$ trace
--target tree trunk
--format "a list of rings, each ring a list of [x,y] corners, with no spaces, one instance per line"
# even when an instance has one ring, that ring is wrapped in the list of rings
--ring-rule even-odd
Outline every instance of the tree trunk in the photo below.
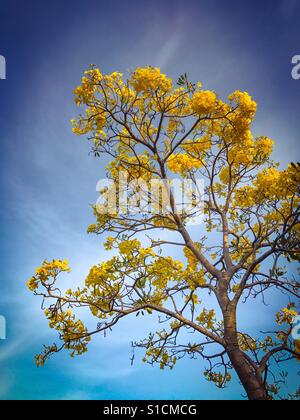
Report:
[[[236,308],[229,304],[223,314],[224,316],[224,336],[226,343],[226,348],[228,356],[248,396],[249,400],[267,400],[267,392],[260,376],[255,369],[247,359],[244,354],[240,349],[238,343],[238,339],[236,321]]]

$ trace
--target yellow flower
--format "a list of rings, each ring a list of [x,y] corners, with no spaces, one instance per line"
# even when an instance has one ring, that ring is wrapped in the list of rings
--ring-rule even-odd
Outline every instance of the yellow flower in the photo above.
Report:
[[[212,330],[216,321],[216,315],[214,310],[208,310],[204,308],[200,314],[196,319],[200,325],[202,325],[208,329]]]
[[[229,179],[230,173],[229,168],[230,167],[226,166],[222,168],[219,174],[220,181],[224,184],[228,184],[229,183]]]
[[[27,285],[30,291],[32,291],[36,290],[38,286],[38,281],[34,278],[36,277],[32,277],[27,283]]]
[[[267,157],[271,155],[273,149],[274,141],[267,137],[262,136],[258,138],[255,145],[257,150],[259,154],[261,154],[265,157]]]
[[[202,137],[201,137],[194,140],[187,140],[182,146],[183,149],[192,154],[194,154],[201,155],[212,147],[212,143],[210,138],[211,137],[207,135]]]
[[[169,158],[167,164],[167,165],[171,172],[184,174],[187,172],[193,169],[197,169],[203,166],[201,160],[192,157],[187,154],[180,153],[176,155],[172,154]]]
[[[159,68],[153,68],[149,66],[143,68],[137,68],[132,75],[130,83],[133,87],[137,93],[142,92],[156,91],[165,92],[169,92],[172,88],[172,80],[162,73]]]
[[[216,103],[217,97],[215,93],[211,91],[197,91],[193,96],[190,103],[192,110],[199,115],[209,114],[210,113],[214,110]]]
[[[197,267],[199,263],[199,262],[195,255],[189,248],[185,247],[184,248],[183,250],[188,263],[188,266],[192,271],[196,271]]]
[[[30,278],[30,279],[27,283],[28,288],[32,291],[36,290],[38,287],[40,282],[46,282],[50,278],[56,279],[57,275],[62,272],[70,272],[70,268],[67,260],[57,260],[53,259],[52,262],[44,261],[41,267],[36,269],[36,274]]]
[[[238,107],[238,109],[241,113],[246,114],[252,117],[255,113],[257,108],[257,104],[247,92],[236,91],[229,95],[228,99],[231,101],[235,101]]]
[[[130,240],[124,241],[119,244],[119,249],[120,253],[128,256],[137,251],[140,249],[141,245],[140,241],[139,241],[135,239],[134,240]]]

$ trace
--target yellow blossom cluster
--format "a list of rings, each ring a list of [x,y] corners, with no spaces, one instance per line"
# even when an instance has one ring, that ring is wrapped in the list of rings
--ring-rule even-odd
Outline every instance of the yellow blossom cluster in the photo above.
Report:
[[[108,236],[106,239],[105,243],[104,241],[104,246],[105,250],[112,250],[115,242],[115,238],[111,236]]]
[[[178,281],[182,278],[184,265],[182,262],[175,260],[171,257],[164,257],[158,256],[148,268],[149,279],[150,279],[152,284],[158,288],[156,289],[163,290],[167,286],[169,282]]]
[[[294,321],[294,320],[298,315],[297,311],[293,308],[295,307],[294,303],[291,303],[276,314],[276,321],[278,324],[279,325],[287,324],[292,325]]]
[[[269,138],[264,136],[260,136],[256,141],[255,147],[257,151],[257,153],[261,155],[263,159],[264,158],[269,157],[271,154],[273,150],[274,141]]]
[[[236,91],[229,95],[228,99],[233,102],[235,102],[237,107],[238,107],[239,112],[245,116],[252,118],[253,117],[255,113],[257,108],[257,104],[247,92]]]
[[[195,255],[189,248],[185,247],[184,248],[184,254],[186,258],[188,263],[187,267],[192,271],[196,271],[199,264],[199,262]]]
[[[188,171],[197,169],[203,166],[201,160],[192,157],[185,153],[180,153],[176,154],[172,154],[169,158],[167,164],[168,167],[171,172],[178,173],[185,175]]]
[[[264,202],[267,200],[278,200],[287,198],[294,195],[300,186],[300,172],[295,169],[292,165],[289,165],[287,169],[283,171],[279,171],[276,167],[271,167],[264,170],[258,174],[252,186],[245,186],[235,191],[235,205],[241,207],[247,207]]]
[[[143,360],[144,362],[148,362],[152,363],[154,362],[158,362],[162,370],[167,366],[171,369],[173,368],[176,363],[177,359],[176,356],[170,356],[166,350],[159,347],[154,347],[152,344],[148,349]]]
[[[83,104],[83,103],[86,104],[90,103],[95,99],[94,95],[96,91],[96,85],[90,82],[90,80],[88,77],[84,76],[81,80],[81,85],[74,89],[75,101],[75,103],[79,106]]]
[[[87,346],[91,339],[86,328],[81,320],[79,319],[76,320],[75,316],[70,309],[63,311],[62,310],[58,311],[54,308],[55,309],[47,309],[44,311],[46,316],[49,321],[50,328],[55,329],[59,332],[60,338],[64,343],[64,347],[70,351],[70,356],[73,357],[76,355],[81,355],[87,351]],[[43,365],[45,361],[44,355],[38,355],[35,360],[37,365]],[[55,348],[51,350],[55,352]]]
[[[104,285],[109,280],[113,280],[117,279],[117,275],[115,275],[114,270],[114,264],[116,260],[115,258],[114,258],[110,260],[94,266],[91,268],[87,277],[85,283],[87,287],[91,286]]]
[[[126,172],[128,182],[137,179],[150,180],[152,176],[153,165],[151,164],[149,156],[146,154],[130,156],[128,153],[122,151],[117,158],[111,161],[107,167],[107,169],[110,173],[113,179],[119,179],[120,172]]]
[[[295,304],[292,302],[276,314],[276,321],[279,326],[286,324],[290,327],[292,326],[295,321],[295,320],[299,315],[295,308]],[[300,362],[300,340],[298,339],[294,339],[296,340],[293,340],[294,351],[296,354],[295,356],[298,362]],[[276,337],[279,340],[285,342],[287,341],[287,337],[290,332],[291,331],[278,331]]]
[[[274,141],[269,138],[265,137],[260,137],[255,140],[252,135],[250,130],[246,130],[241,138],[239,142],[233,144],[229,147],[228,156],[228,160],[234,169],[240,165],[247,166],[251,164],[263,164],[272,153]]]
[[[174,137],[175,134],[178,133],[182,126],[182,123],[179,118],[169,118],[168,121],[166,129],[167,136],[170,138]]]
[[[206,91],[200,90],[195,93],[191,99],[190,104],[192,110],[197,114],[201,116],[202,115],[209,114],[214,110],[216,105],[217,97],[215,93],[211,91]]]
[[[179,123],[177,127],[169,125],[167,129],[168,135],[172,135],[182,124],[179,117],[184,117],[189,116],[193,113],[190,106],[190,99],[189,92],[184,89],[183,87],[179,87],[159,97],[159,101],[157,97],[153,97],[154,106],[156,111],[167,113],[170,115],[170,120],[176,121]]]
[[[253,350],[257,350],[257,344],[255,340],[251,337],[247,335],[241,334],[239,332],[238,337],[238,342],[240,349],[244,351]]]
[[[228,98],[231,103],[231,107],[228,107],[225,103],[221,108],[227,111],[227,118],[220,121],[217,125],[220,128],[217,128],[216,134],[222,138],[228,151],[228,162],[231,166],[236,167],[240,165],[246,166],[252,163],[256,157],[259,144],[254,140],[250,127],[255,115],[257,105],[256,103],[247,92],[235,91]],[[266,150],[267,146],[262,144],[261,145]]]
[[[213,330],[216,322],[216,315],[214,310],[207,310],[205,307],[199,315],[198,315],[196,319],[199,324],[210,330]]]
[[[211,136],[209,135],[204,135],[204,136],[196,138],[193,140],[187,139],[185,143],[182,145],[182,149],[183,149],[193,156],[193,155],[197,155],[199,157],[204,157],[204,153],[212,147]]]
[[[131,240],[126,240],[119,243],[119,250],[121,254],[126,256],[130,256],[134,253],[139,251],[141,247],[141,244],[139,240],[135,239]]]
[[[103,130],[106,122],[106,115],[105,111],[98,110],[94,107],[86,108],[86,117],[80,117],[76,120],[71,118],[72,130],[75,134],[80,135],[86,134],[94,130],[96,135],[95,138],[95,142],[100,141],[101,137],[105,138],[106,134]]]
[[[222,183],[228,185],[230,180],[230,178],[232,175],[232,173],[229,166],[225,166],[220,170],[219,174],[219,178]]]
[[[119,255],[114,257],[107,261],[92,267],[86,279],[86,287],[92,290],[92,294],[95,298],[98,306],[100,305],[103,310],[110,311],[111,304],[116,298],[122,294],[122,283],[127,276],[139,272],[137,285],[142,288],[146,286],[146,278],[140,275],[147,267],[147,277],[148,285],[153,285],[153,292],[151,298],[152,303],[160,304],[166,297],[164,290],[170,282],[178,282],[182,280],[186,274],[183,263],[175,260],[171,257],[164,257],[157,255],[151,247],[142,247],[140,242],[135,239],[118,242]],[[108,237],[105,246],[111,249],[112,245],[117,242],[115,238]],[[96,307],[91,307],[93,314],[99,317],[99,311]]]
[[[51,278],[55,279],[59,273],[64,272],[70,272],[70,268],[67,260],[55,260],[55,258],[52,262],[44,261],[41,267],[36,269],[36,274],[30,278],[27,284],[28,288],[32,291],[36,290],[40,283],[44,283]]]
[[[162,73],[159,68],[155,68],[148,66],[144,68],[138,68],[134,71],[130,80],[130,83],[133,87],[137,93],[144,92],[144,93],[156,91],[160,93],[164,93],[169,92],[172,88],[172,80]]]
[[[231,377],[230,373],[226,373],[226,375],[221,374],[223,373],[210,371],[206,371],[205,370],[204,375],[208,381],[215,383],[215,385],[219,388],[220,388],[226,384],[226,383],[231,381],[232,377]]]

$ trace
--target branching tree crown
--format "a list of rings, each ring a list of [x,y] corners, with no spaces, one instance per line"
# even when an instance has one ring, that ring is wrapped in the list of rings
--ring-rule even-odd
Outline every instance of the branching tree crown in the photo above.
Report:
[[[142,180],[147,183],[163,179],[168,199],[167,211],[159,206],[153,213],[99,212],[95,206],[95,223],[88,228],[88,232],[98,234],[109,233],[105,243],[106,250],[117,249],[115,257],[92,267],[82,288],[61,293],[58,275],[70,270],[66,260],[45,261],[28,283],[29,289],[49,303],[45,312],[51,328],[58,330],[60,343],[45,347],[43,353],[36,357],[36,364],[43,365],[48,357],[64,348],[72,355],[85,353],[92,335],[108,330],[123,318],[131,314],[158,313],[162,328],[134,345],[145,349],[145,362],[171,368],[184,356],[204,358],[207,362],[206,378],[222,389],[231,379],[231,370],[235,371],[249,399],[271,399],[278,394],[280,381],[272,371],[272,366],[291,359],[300,359],[300,341],[292,338],[293,322],[296,316],[299,294],[299,281],[295,276],[295,267],[299,262],[300,210],[299,189],[300,173],[298,164],[292,164],[282,171],[270,158],[274,142],[266,136],[254,137],[250,129],[258,106],[248,93],[237,91],[228,96],[228,101],[221,100],[215,92],[202,89],[201,83],[193,84],[183,74],[176,84],[156,67],[137,68],[126,81],[121,73],[103,75],[96,66],[91,66],[74,92],[76,104],[85,108],[85,113],[72,121],[75,134],[89,136],[95,156],[108,155],[112,159],[107,167],[108,178],[117,182],[120,171],[128,176],[129,181]],[[253,337],[237,327],[237,306],[260,296],[264,299],[271,288],[286,293],[289,304],[274,316],[274,331]],[[175,176],[195,182],[200,178],[205,180],[204,223],[206,234],[202,237],[195,227],[189,229],[189,221],[194,212],[179,212],[168,181]],[[87,306],[99,324],[90,332],[77,316],[79,309]],[[222,316],[218,320],[215,310],[205,306],[207,294],[215,297],[216,304]],[[176,235],[176,240],[158,239],[161,231]],[[176,246],[179,260],[169,256],[170,248]],[[186,331],[193,332],[193,342],[186,342]],[[194,194],[195,209],[201,198]],[[138,240],[144,231],[144,240]]]

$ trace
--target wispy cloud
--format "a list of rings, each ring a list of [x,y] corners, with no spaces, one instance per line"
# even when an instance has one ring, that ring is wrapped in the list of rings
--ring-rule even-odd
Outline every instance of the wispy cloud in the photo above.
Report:
[[[1,344],[0,359],[0,363],[2,363],[6,360],[11,359],[24,350],[24,345],[26,342],[28,337],[24,336],[23,337],[17,338],[7,344],[7,345],[2,342]]]
[[[162,47],[158,50],[157,55],[154,59],[154,61],[158,66],[162,67],[166,67],[179,51],[180,46],[182,41],[182,35],[180,31],[176,31],[163,43]]]

